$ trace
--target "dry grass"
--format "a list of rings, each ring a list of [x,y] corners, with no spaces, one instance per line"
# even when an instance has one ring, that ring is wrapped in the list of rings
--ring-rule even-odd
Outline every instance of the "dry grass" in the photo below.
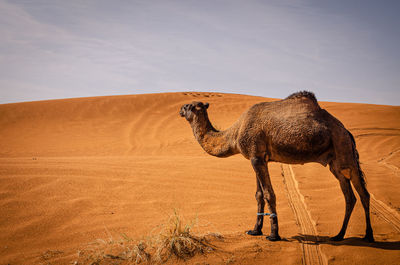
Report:
[[[202,254],[213,250],[213,248],[208,241],[205,236],[196,236],[191,233],[191,230],[196,223],[197,225],[197,219],[190,223],[184,224],[182,218],[175,209],[174,212],[170,217],[168,221],[164,226],[161,231],[156,237],[156,250],[155,255],[157,262],[165,262],[173,256],[179,259],[186,259],[200,253]]]
[[[109,240],[99,239],[88,245],[85,249],[78,251],[78,259],[73,264],[88,264],[92,265],[113,264],[147,264],[164,263],[172,258],[185,260],[197,254],[203,254],[215,250],[207,238],[212,237],[222,239],[221,235],[215,233],[201,236],[193,235],[191,231],[193,227],[197,224],[197,219],[186,224],[176,209],[166,223],[154,229],[150,236],[139,241],[136,241],[123,234],[120,240],[115,241],[109,232]]]
[[[89,264],[93,265],[110,264],[136,264],[145,263],[150,261],[150,255],[147,251],[148,247],[147,243],[144,241],[135,242],[131,239],[123,238],[117,241],[115,241],[111,238],[107,240],[98,239],[97,241],[90,244],[83,250],[78,251],[78,259],[74,264]]]

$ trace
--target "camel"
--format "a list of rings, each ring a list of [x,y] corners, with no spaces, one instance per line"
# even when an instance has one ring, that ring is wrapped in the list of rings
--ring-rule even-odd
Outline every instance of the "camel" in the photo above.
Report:
[[[239,153],[249,160],[256,174],[257,188],[255,196],[258,206],[256,223],[253,230],[246,231],[250,236],[262,235],[264,215],[269,215],[271,232],[267,239],[271,241],[280,240],[276,207],[276,197],[270,179],[268,168],[268,162],[278,162],[288,164],[302,164],[312,162],[316,162],[325,166],[329,165],[329,169],[339,182],[346,202],[344,221],[338,234],[330,239],[334,241],[343,240],[352,211],[356,202],[356,198],[350,183],[352,184],[360,196],[365,213],[366,225],[366,233],[364,239],[370,242],[374,241],[373,232],[370,220],[370,195],[366,187],[365,178],[360,166],[358,153],[353,135],[347,130],[341,122],[325,110],[320,107],[314,94],[307,91],[299,91],[280,101],[258,103],[254,105],[241,115],[237,121],[227,130],[219,131],[215,129],[209,120],[207,111],[209,104],[195,101],[190,104],[183,105],[180,110],[180,115],[189,122],[195,137],[201,146],[208,154],[218,157],[228,157]],[[264,213],[265,200],[268,204],[269,213]]]

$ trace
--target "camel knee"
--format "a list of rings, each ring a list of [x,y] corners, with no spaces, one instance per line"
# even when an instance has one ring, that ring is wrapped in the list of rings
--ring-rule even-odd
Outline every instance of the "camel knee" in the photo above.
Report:
[[[255,199],[256,197],[257,202],[264,202],[264,196],[262,192],[261,191],[257,191],[255,194]]]
[[[274,192],[272,191],[274,190],[269,190],[271,191],[265,192],[264,197],[264,198],[269,204],[270,205],[275,205],[276,201],[276,197]]]

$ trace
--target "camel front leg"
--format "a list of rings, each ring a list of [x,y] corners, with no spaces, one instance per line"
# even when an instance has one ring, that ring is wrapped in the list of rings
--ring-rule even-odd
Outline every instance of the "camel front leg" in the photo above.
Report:
[[[266,238],[271,241],[276,241],[281,239],[278,232],[279,228],[278,225],[278,220],[276,212],[276,199],[275,194],[273,190],[271,182],[266,161],[263,157],[256,157],[251,159],[252,166],[256,174],[257,179],[265,200],[267,201],[270,215],[271,230],[271,234]],[[262,208],[258,210],[263,210]],[[263,213],[263,211],[261,212],[258,213]]]
[[[257,184],[257,190],[255,196],[257,203],[258,208],[257,213],[264,213],[265,202],[263,193],[261,187],[260,183],[257,178],[256,180]],[[262,231],[264,216],[262,215],[257,215],[257,218],[255,226],[253,230],[250,230],[246,232],[249,235],[257,236],[258,235],[262,235]]]

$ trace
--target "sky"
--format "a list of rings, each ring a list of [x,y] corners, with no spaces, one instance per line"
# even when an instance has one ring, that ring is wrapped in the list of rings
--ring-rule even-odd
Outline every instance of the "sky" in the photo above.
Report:
[[[331,1],[325,0],[117,0],[0,0],[0,103],[79,97],[189,91],[234,93],[277,98],[283,98],[294,92],[301,90],[314,91],[318,100],[329,101],[400,105],[400,1],[344,0]]]

